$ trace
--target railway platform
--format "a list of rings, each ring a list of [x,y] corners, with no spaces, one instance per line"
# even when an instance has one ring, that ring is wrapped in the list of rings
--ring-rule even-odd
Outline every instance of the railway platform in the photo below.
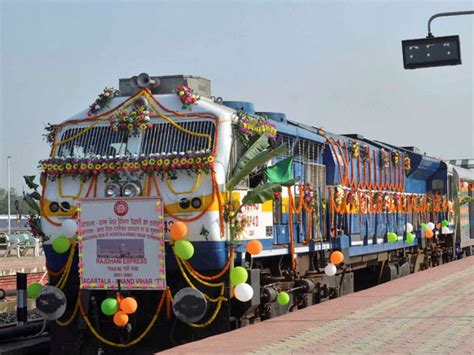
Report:
[[[474,354],[474,256],[450,263],[414,274],[362,291],[316,305],[276,318],[230,332],[170,349],[165,354],[217,353],[221,354],[238,353],[269,354],[283,353],[352,354]]]

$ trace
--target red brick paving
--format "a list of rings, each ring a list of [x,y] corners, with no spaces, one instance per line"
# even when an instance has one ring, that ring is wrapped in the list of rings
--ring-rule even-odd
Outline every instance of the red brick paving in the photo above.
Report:
[[[277,318],[231,332],[212,337],[168,350],[169,354],[222,353],[247,353],[252,352],[265,354],[284,353],[316,353],[417,354],[474,354],[474,256],[418,273],[366,290],[317,305]]]

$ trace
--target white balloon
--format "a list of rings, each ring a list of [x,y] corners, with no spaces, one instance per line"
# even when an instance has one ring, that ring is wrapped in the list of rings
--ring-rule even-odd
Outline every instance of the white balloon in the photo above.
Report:
[[[63,221],[63,222],[60,229],[61,235],[71,238],[75,236],[78,227],[76,222],[74,220],[70,219],[67,219]]]
[[[334,264],[330,263],[325,267],[324,271],[327,276],[333,276],[335,275],[337,271],[337,267]]]
[[[468,188],[469,187],[469,183],[465,181],[464,183],[463,181],[462,187],[464,188]]]
[[[413,230],[413,225],[411,223],[407,223],[406,226],[406,231],[407,233],[411,233]]]
[[[435,226],[436,225],[432,222],[428,222],[430,223],[427,223],[427,228],[430,230],[434,230]]]
[[[448,234],[450,233],[450,229],[447,227],[442,227],[442,234]]]
[[[242,302],[246,302],[252,299],[254,293],[253,289],[249,284],[245,283],[241,283],[236,286],[234,290],[234,294],[236,298],[237,299]]]

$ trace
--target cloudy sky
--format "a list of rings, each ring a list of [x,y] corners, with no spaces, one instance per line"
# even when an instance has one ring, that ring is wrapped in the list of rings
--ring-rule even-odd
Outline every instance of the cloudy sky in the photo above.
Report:
[[[105,86],[118,86],[118,79],[146,72],[153,75],[186,74],[198,75],[211,79],[213,94],[228,100],[253,101],[257,110],[286,112],[289,118],[340,133],[356,133],[397,145],[413,145],[432,156],[445,158],[474,158],[473,137],[473,16],[444,18],[433,21],[434,36],[459,34],[461,38],[462,66],[405,71],[402,64],[401,40],[426,36],[426,21],[433,13],[472,9],[472,2],[434,1],[194,1],[17,1],[1,0],[1,61],[0,186],[6,186],[6,156],[12,155],[12,185],[21,192],[23,186],[22,175],[37,173],[37,161],[48,156],[49,146],[42,139],[45,123],[60,121],[87,107]]]

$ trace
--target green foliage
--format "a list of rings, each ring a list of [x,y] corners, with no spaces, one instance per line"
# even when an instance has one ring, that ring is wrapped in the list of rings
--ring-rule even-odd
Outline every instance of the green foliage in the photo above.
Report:
[[[274,200],[274,193],[281,192],[282,188],[281,184],[277,183],[266,183],[268,184],[261,185],[250,191],[245,195],[242,201],[242,205],[249,204],[260,204],[265,202],[269,200]]]
[[[288,150],[288,146],[284,144],[272,150],[268,149],[269,145],[268,138],[263,134],[242,156],[237,163],[232,176],[226,184],[226,188],[229,190],[233,190],[237,184],[250,174],[257,166],[264,164],[274,157],[284,154]]]
[[[10,189],[11,205],[11,214],[27,214],[33,211],[28,202],[24,201],[22,196],[18,194],[14,188]],[[0,214],[8,214],[8,198],[7,189],[0,188]],[[18,204],[18,209],[16,208]]]

